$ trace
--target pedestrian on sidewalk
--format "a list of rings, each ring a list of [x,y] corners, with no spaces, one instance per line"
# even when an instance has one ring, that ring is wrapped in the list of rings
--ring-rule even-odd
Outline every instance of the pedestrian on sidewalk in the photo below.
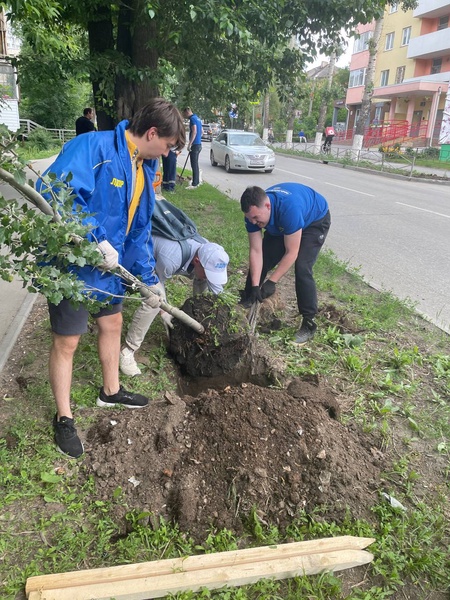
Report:
[[[86,133],[93,131],[97,131],[94,122],[94,110],[90,107],[88,107],[83,110],[83,115],[78,118],[75,123],[75,128],[77,136],[81,134]]]
[[[148,405],[148,397],[125,390],[119,383],[119,362],[122,322],[122,299],[126,289],[120,278],[111,272],[120,264],[137,276],[155,292],[146,301],[152,309],[160,306],[162,290],[154,269],[155,264],[151,239],[151,219],[155,198],[152,184],[160,156],[167,155],[171,147],[183,148],[185,141],[184,123],[180,113],[173,105],[161,98],[154,98],[137,112],[130,121],[121,121],[114,131],[103,131],[93,136],[79,136],[65,144],[63,150],[46,172],[55,174],[56,178],[51,185],[56,186],[72,174],[70,183],[74,196],[74,213],[87,215],[92,228],[89,237],[103,257],[103,262],[97,267],[69,268],[92,290],[91,295],[101,301],[109,300],[109,304],[93,315],[98,327],[98,351],[102,370],[103,384],[99,391],[97,405],[101,407],[125,406],[131,408],[140,408]],[[57,305],[49,303],[50,322],[52,331],[52,346],[50,351],[49,378],[57,409],[53,422],[55,440],[59,451],[75,459],[83,454],[84,448],[75,428],[70,399],[74,355],[82,334],[88,331],[88,311],[82,306],[73,306],[67,298]],[[50,193],[45,183],[40,179],[36,189],[49,199]]]
[[[243,193],[241,199],[241,208],[245,216],[245,223],[249,240],[249,270],[242,298],[243,306],[249,306],[255,302],[261,301],[275,293],[277,283],[294,264],[295,272],[295,286],[298,310],[302,318],[302,324],[295,337],[294,343],[304,345],[313,337],[317,328],[315,319],[318,309],[317,293],[313,273],[313,268],[327,235],[331,222],[329,208],[326,199],[312,188],[296,183],[281,183],[264,190],[258,186],[248,187]],[[267,279],[268,271],[272,271]]]
[[[200,118],[194,113],[190,107],[186,107],[183,111],[183,116],[189,119],[189,138],[187,150],[190,154],[190,161],[192,173],[192,180],[190,185],[185,188],[189,190],[196,189],[201,184],[199,164],[199,155],[202,149],[201,139],[202,135],[202,124]]]
[[[223,292],[223,287],[227,282],[227,266],[229,262],[229,258],[222,246],[210,242],[204,238],[202,242],[197,239],[189,238],[186,241],[189,247],[189,253],[188,258],[183,260],[182,247],[178,241],[153,235],[153,247],[156,264],[155,271],[164,290],[164,282],[178,274],[193,280],[193,294],[197,295],[209,291],[217,295]],[[143,302],[134,315],[127,332],[125,343],[120,354],[120,369],[123,374],[130,376],[140,375],[141,371],[135,359],[135,353],[140,347],[155,317],[160,314],[168,335],[173,326],[172,316],[158,307],[152,308]],[[165,290],[163,296],[165,300]]]

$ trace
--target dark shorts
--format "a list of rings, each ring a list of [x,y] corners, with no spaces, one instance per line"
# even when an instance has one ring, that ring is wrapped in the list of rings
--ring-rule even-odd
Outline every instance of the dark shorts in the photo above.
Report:
[[[52,332],[61,335],[80,335],[88,332],[88,321],[90,314],[84,307],[75,307],[68,299],[64,299],[57,305],[48,303],[51,327]],[[118,303],[109,305],[103,308],[98,312],[91,315],[94,319],[115,314],[122,312],[122,303]]]

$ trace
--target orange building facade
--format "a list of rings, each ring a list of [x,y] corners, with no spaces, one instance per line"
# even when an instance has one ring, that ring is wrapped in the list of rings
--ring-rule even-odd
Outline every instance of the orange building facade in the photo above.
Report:
[[[443,134],[447,117],[445,107],[448,93],[450,76],[450,3],[439,0],[419,0],[417,8],[405,12],[401,10],[400,3],[391,3],[385,10],[381,35],[377,53],[374,86],[370,118],[365,127],[397,126],[403,133],[403,137],[411,139],[412,145],[437,145],[444,143]],[[366,71],[369,60],[368,41],[373,35],[375,23],[358,27],[359,38],[355,39],[350,68],[350,78],[346,101],[348,112],[347,130],[353,130],[358,120],[364,88]]]

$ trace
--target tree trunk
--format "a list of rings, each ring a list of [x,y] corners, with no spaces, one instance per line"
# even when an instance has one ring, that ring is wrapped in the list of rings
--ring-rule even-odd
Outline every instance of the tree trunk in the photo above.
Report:
[[[111,52],[114,48],[114,42],[112,20],[111,12],[109,7],[98,8],[97,14],[99,15],[97,19],[88,23],[88,28],[89,50],[91,58],[104,53]],[[98,130],[106,130],[113,129],[115,125],[115,117],[114,110],[108,101],[103,85],[105,78],[105,71],[94,75],[91,72],[91,79],[94,98]]]
[[[322,102],[320,106],[318,122],[316,130],[315,142],[314,149],[314,154],[319,154],[322,142],[322,136],[324,128],[327,110],[330,99],[330,93],[332,86],[334,72],[336,60],[336,53],[337,52],[333,51],[330,57],[328,68],[326,93]]]
[[[270,95],[269,91],[267,91],[264,97],[263,120],[263,140],[266,141],[268,140],[269,116],[270,106]]]
[[[156,23],[144,14],[144,3],[140,0],[133,0],[120,8],[119,16],[117,50],[128,59],[132,69],[143,70],[149,70],[153,73],[156,73],[159,58],[156,44],[154,42],[157,37]],[[116,78],[116,107],[118,119],[129,119],[151,98],[158,95],[158,88],[149,76],[140,79],[121,73]]]
[[[364,131],[370,114],[372,97],[374,88],[374,82],[377,54],[383,26],[384,18],[382,17],[375,22],[375,27],[373,36],[369,41],[368,45],[369,49],[369,62],[367,67],[365,84],[360,112],[358,120],[356,124],[352,148],[353,150],[357,151],[361,149],[363,144]]]

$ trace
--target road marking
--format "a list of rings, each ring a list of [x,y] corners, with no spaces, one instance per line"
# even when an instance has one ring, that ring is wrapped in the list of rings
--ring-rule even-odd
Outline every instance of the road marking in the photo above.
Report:
[[[309,177],[301,174],[292,172],[290,171],[277,168],[276,167],[277,172],[279,171],[293,175],[297,176],[298,177],[310,180],[311,180],[315,179],[313,177]]]
[[[322,183],[342,189],[356,193],[371,197],[375,197],[375,195],[367,193],[361,191],[331,183],[326,182],[322,182]],[[316,179],[317,178],[310,177],[297,173],[292,172],[290,171],[277,168],[277,172],[281,171],[282,172],[297,176],[297,177],[312,180]]]
[[[430,210],[422,208],[407,204],[399,202],[396,202],[397,204],[409,207],[426,212],[428,212],[436,215],[445,217],[446,218],[450,218],[450,215],[445,215],[447,214],[440,213]]]
[[[324,184],[332,186],[349,191],[360,194],[365,195],[371,197],[375,197],[375,195],[367,193],[357,190],[350,188],[327,182],[323,182]]]

